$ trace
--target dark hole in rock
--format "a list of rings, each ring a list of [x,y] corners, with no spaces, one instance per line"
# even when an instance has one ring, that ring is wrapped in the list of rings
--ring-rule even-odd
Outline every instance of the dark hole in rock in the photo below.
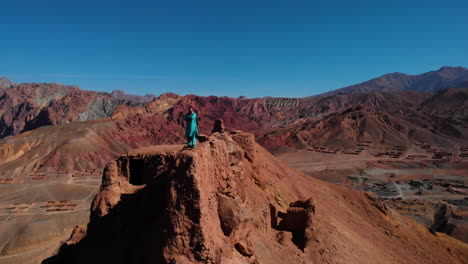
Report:
[[[242,243],[236,243],[235,245],[235,249],[242,255],[248,257],[252,256],[253,254],[252,250],[246,244]]]
[[[130,160],[129,168],[130,170],[130,178],[129,180],[131,184],[136,185],[140,185],[144,184],[143,177],[144,167],[145,161],[142,159],[134,159]]]
[[[165,161],[161,160],[137,159],[129,159],[129,182],[134,185],[142,185],[151,183],[158,177],[168,172],[165,169],[164,162]]]

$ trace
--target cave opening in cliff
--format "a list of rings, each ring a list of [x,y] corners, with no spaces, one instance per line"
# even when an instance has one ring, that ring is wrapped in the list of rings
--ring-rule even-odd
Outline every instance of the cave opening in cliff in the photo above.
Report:
[[[134,185],[141,185],[145,184],[144,179],[144,171],[145,163],[143,159],[131,159],[130,162],[129,166],[130,172],[130,183]]]

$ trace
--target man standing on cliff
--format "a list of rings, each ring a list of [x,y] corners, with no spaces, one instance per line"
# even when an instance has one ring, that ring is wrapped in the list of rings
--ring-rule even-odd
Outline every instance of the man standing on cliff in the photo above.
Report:
[[[193,107],[188,107],[189,113],[184,116],[184,120],[186,121],[186,131],[187,143],[187,147],[191,149],[194,149],[196,145],[196,137],[198,136],[197,119],[197,115],[194,111]]]

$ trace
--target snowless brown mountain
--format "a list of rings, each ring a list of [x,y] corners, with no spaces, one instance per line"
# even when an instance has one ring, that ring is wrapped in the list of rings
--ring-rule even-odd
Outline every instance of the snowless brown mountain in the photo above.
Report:
[[[416,75],[409,75],[402,73],[395,73],[387,74],[382,76],[359,84],[353,85],[325,93],[321,96],[327,96],[339,94],[346,94],[372,92],[381,91],[410,90],[424,92],[436,92],[451,87],[455,87],[464,82],[468,81],[468,69],[461,67],[443,67],[438,70]]]
[[[181,145],[147,147],[133,150],[108,164],[105,169],[99,194],[95,197],[91,207],[91,217],[88,225],[76,227],[70,238],[61,248],[58,255],[47,259],[43,263],[226,263],[402,263],[466,263],[468,259],[468,245],[441,233],[432,233],[426,228],[386,207],[376,196],[323,182],[289,167],[256,143],[252,134],[236,131],[226,134],[215,133],[193,151],[181,149]]]
[[[184,96],[168,93],[155,97],[151,95],[143,96],[126,95],[120,91],[115,91],[111,94],[81,90],[77,87],[57,84],[11,84],[9,88],[0,88],[0,136],[6,137],[0,140],[0,170],[2,174],[68,169],[80,170],[103,167],[106,163],[133,148],[154,144],[183,143],[183,115],[190,104],[197,109],[201,133],[210,133],[213,120],[223,119],[228,129],[238,129],[253,132],[260,144],[270,150],[283,146],[294,148],[306,148],[320,144],[334,145],[338,147],[352,149],[361,141],[371,141],[375,147],[394,145],[410,146],[419,142],[425,142],[440,148],[458,148],[468,144],[468,82],[457,83],[465,78],[466,69],[445,67],[438,71],[420,75],[446,77],[447,81],[436,82],[440,91],[435,93],[401,90],[359,93],[301,98],[256,98],[252,99],[189,95]]]
[[[16,84],[3,77],[0,81],[0,138],[10,135],[14,135],[46,125],[64,124],[69,122],[91,120],[110,116],[118,105],[142,105],[155,99],[155,95],[138,96],[125,94],[122,90],[115,90],[110,94],[102,92],[83,91],[76,86],[70,86],[53,83],[30,83]],[[329,92],[324,94],[303,99],[282,100],[276,99],[265,99],[266,105],[271,107],[298,106],[308,102],[302,113],[294,113],[300,116],[308,116],[326,112],[326,109],[309,109],[312,102],[320,107],[328,107],[313,98],[326,97],[329,101],[331,95],[410,90],[426,93],[439,91],[459,86],[463,83],[468,81],[468,69],[461,67],[443,67],[439,70],[417,75],[408,75],[401,73],[388,74],[366,82]],[[405,103],[409,100],[406,98]]]

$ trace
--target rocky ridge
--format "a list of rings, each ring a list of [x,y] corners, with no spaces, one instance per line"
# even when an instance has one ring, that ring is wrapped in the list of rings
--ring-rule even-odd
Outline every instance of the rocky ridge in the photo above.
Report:
[[[329,92],[325,93],[319,96],[327,96],[341,94],[345,94],[362,93],[383,91],[404,90],[410,90],[424,92],[437,92],[448,88],[457,86],[462,83],[468,81],[468,69],[461,67],[442,67],[438,70],[432,71],[417,75],[409,75],[401,73],[390,73],[359,84],[349,86]]]

